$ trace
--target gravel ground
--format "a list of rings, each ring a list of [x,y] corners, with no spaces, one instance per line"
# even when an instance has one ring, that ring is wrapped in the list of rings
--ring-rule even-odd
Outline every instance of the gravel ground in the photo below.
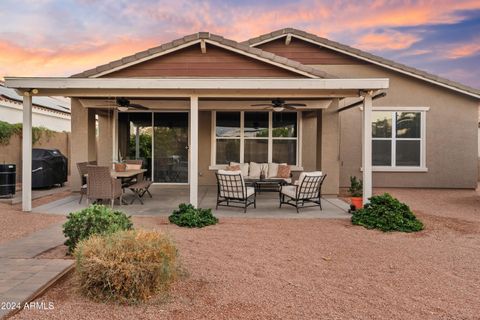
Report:
[[[0,243],[21,238],[29,234],[47,227],[54,223],[65,221],[65,218],[61,216],[48,215],[35,213],[23,213],[21,210],[21,205],[17,205],[13,206],[9,204],[0,203]],[[63,197],[69,194],[69,192],[63,192],[58,194],[34,200],[32,204],[34,206],[38,206]]]
[[[160,297],[142,306],[121,306],[93,303],[80,296],[75,290],[75,278],[70,276],[47,292],[39,301],[54,302],[55,309],[48,311],[26,310],[16,315],[15,319],[252,319],[480,319],[480,238],[479,195],[473,191],[427,190],[387,190],[409,203],[426,225],[426,230],[415,234],[384,233],[353,226],[347,220],[305,220],[224,218],[218,225],[196,230],[190,230],[168,225],[164,219],[145,217],[134,218],[136,225],[160,230],[171,235],[177,244],[183,264],[189,274],[174,285],[168,297]]]

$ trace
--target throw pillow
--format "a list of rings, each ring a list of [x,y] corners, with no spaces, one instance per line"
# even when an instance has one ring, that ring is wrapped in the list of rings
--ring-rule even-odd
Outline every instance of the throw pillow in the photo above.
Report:
[[[291,169],[289,165],[280,165],[278,166],[277,177],[282,178],[290,178],[291,170]]]
[[[267,176],[268,178],[272,178],[277,177],[278,171],[278,169],[279,163],[268,163],[268,172]],[[281,165],[287,165],[287,163],[281,163]]]
[[[246,163],[230,162],[230,166],[234,166],[239,165],[240,167],[241,173],[242,171],[242,176],[248,176],[249,174],[249,165],[250,164]]]
[[[224,169],[227,171],[241,171],[240,165],[231,165],[229,166],[228,166]]]

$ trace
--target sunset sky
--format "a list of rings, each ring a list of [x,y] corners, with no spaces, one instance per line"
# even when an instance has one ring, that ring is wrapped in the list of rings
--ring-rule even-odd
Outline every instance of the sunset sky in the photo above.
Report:
[[[198,31],[209,31],[237,41],[242,41],[260,34],[287,27],[297,28],[454,80],[480,89],[480,0],[462,1],[346,1],[226,0],[203,1],[103,0],[0,0],[0,76],[61,76],[70,75],[98,65]]]

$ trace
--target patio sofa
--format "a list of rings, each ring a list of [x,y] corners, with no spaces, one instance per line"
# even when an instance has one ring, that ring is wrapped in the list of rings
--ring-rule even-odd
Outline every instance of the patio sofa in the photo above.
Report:
[[[265,179],[274,179],[283,180],[286,184],[291,184],[292,180],[292,174],[290,173],[288,178],[286,177],[278,177],[278,171],[279,165],[288,165],[285,163],[255,163],[257,162],[244,163],[230,162],[229,166],[232,167],[239,166],[242,175],[244,179],[248,180],[249,179],[259,179],[262,171],[265,173]]]

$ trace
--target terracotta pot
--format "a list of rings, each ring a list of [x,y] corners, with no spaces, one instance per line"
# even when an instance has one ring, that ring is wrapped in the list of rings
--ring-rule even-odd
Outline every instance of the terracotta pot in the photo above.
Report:
[[[361,197],[352,197],[350,198],[351,200],[351,204],[355,206],[356,209],[361,209],[363,206],[363,198]]]
[[[126,170],[126,164],[124,163],[115,163],[114,166],[116,172],[125,172]]]

